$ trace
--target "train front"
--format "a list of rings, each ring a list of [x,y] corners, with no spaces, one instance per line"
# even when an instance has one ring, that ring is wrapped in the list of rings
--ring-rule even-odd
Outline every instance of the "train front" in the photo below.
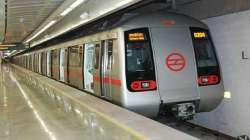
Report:
[[[146,108],[150,96],[152,100],[157,100],[159,95],[159,100],[157,105],[162,110],[173,113],[177,117],[183,119],[191,119],[195,113],[202,112],[207,112],[212,110],[217,107],[223,98],[224,89],[222,83],[219,64],[211,37],[207,28],[203,23],[185,16],[172,14],[156,14],[154,15],[148,15],[150,20],[141,22],[137,19],[136,23],[151,23],[149,27],[144,27],[135,29],[131,29],[125,32],[126,52],[126,64],[127,71],[126,75],[127,87],[134,97],[130,98],[131,100],[136,101],[140,107],[133,107],[133,110],[143,114],[147,111],[151,110]],[[137,102],[140,101],[145,104],[144,111],[140,110],[139,108],[143,108],[141,104]],[[137,98],[137,97],[141,98],[136,100],[132,98]],[[154,101],[151,101],[151,106]],[[149,92],[151,96],[147,95]]]

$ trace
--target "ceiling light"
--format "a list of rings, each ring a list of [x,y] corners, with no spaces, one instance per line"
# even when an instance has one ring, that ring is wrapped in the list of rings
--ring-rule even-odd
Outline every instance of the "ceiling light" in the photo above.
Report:
[[[67,9],[63,11],[60,15],[63,16],[67,15],[72,9],[71,8],[67,8]]]
[[[14,53],[18,50],[14,50],[10,53]]]
[[[17,45],[13,44],[1,44],[0,47],[15,47]]]
[[[11,54],[12,53],[8,52],[4,54],[7,56],[10,56]]]
[[[75,8],[85,1],[86,0],[77,0],[70,6],[73,10]]]
[[[43,38],[39,40],[32,43],[31,45],[32,47],[37,45],[43,42],[56,37],[66,32],[76,28],[82,25],[92,21],[99,18],[98,17],[106,16],[105,15],[116,10],[118,10],[127,6],[131,4],[143,0],[122,0],[122,1],[117,3],[113,5],[108,8],[104,9],[104,7],[101,11],[94,13],[89,13],[92,11],[84,12],[80,15],[81,20],[77,23],[64,28],[58,32],[55,33],[50,35],[49,38]],[[64,11],[59,15],[65,15],[66,15],[76,7],[82,3],[88,1],[86,0],[77,0],[66,9],[65,10],[66,11],[69,7],[70,11],[69,12],[64,12],[67,14],[62,14]]]
[[[71,12],[71,11],[82,3],[86,1],[84,0],[77,0],[72,4],[59,15],[64,16]]]
[[[100,14],[101,16],[106,14],[121,7],[126,5],[133,1],[134,0],[124,0],[120,2],[109,8],[103,10],[99,12],[99,16]]]
[[[56,23],[56,20],[53,20],[51,21],[38,32],[36,34],[26,41],[24,42],[27,43],[34,39],[35,38],[47,29]]]

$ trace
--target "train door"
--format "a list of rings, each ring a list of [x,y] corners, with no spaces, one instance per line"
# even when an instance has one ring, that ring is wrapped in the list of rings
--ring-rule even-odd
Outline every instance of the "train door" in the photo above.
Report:
[[[34,52],[33,57],[33,72],[36,72],[36,54]]]
[[[38,67],[37,60],[37,55],[38,54],[34,53],[34,72],[37,72],[37,68],[38,70],[37,65]]]
[[[42,73],[43,75],[47,75],[47,53],[46,52],[42,52]]]
[[[65,81],[63,82],[68,82],[68,48],[63,48],[65,49],[64,58],[64,77]]]
[[[29,63],[28,59],[29,61],[28,56],[24,56],[26,57],[26,69],[30,69],[28,68],[29,64]]]
[[[30,54],[29,57],[29,70],[32,71],[32,60],[33,62],[32,58],[32,54]]]
[[[84,49],[84,71],[83,69],[84,75],[84,88],[85,90],[90,92],[92,93],[94,92],[94,88],[93,77],[94,79],[93,72],[94,68],[93,63],[94,52],[95,44],[91,43],[86,43]]]
[[[31,69],[34,73],[35,62],[34,61],[34,54],[31,54]]]
[[[47,65],[46,63],[47,67],[47,76],[50,77],[51,77],[51,51],[48,51],[46,56],[47,58]]]
[[[31,55],[28,55],[28,69],[31,70]]]
[[[55,49],[51,51],[51,68],[52,66],[51,72],[52,76],[51,77],[56,80],[59,80],[59,56],[60,58],[59,54],[60,56],[59,49]]]
[[[101,70],[100,66],[101,68],[100,64],[101,60],[100,61],[101,57],[100,58],[101,54],[101,47],[100,42],[97,42],[95,43],[94,52],[93,62],[94,68],[93,74],[94,78],[93,76],[94,84],[94,93],[99,96],[101,96],[101,82],[100,84],[101,79],[100,74],[101,74]]]
[[[42,53],[38,53],[38,59],[39,63],[37,64],[39,64],[38,69],[39,67],[38,71],[41,75],[42,73]]]
[[[60,62],[59,65],[59,69],[60,81],[65,82],[66,82],[66,76],[65,78],[66,74],[65,76],[66,70],[65,72],[65,67],[67,64],[67,62],[65,60],[66,49],[65,48],[61,48],[60,51],[60,59],[59,57]]]
[[[192,45],[192,40],[190,36],[190,31],[186,28],[150,28],[151,33],[152,47],[154,51],[154,56],[156,68],[157,79],[158,83],[157,84],[157,88],[160,94],[162,102],[167,104],[168,103],[178,102],[183,101],[190,101],[199,100],[199,94],[197,88],[197,72],[195,62],[195,57]]]
[[[96,94],[104,98],[111,100],[111,78],[112,80],[111,73],[112,57],[113,41],[111,40],[104,40],[100,42],[102,43],[97,43],[95,44],[94,53],[94,73],[93,71],[94,79],[94,88],[95,94]]]
[[[112,99],[112,97],[111,82],[110,82],[112,78],[111,72],[112,68],[113,54],[113,40],[109,39],[111,40],[108,40],[102,41],[102,45],[101,60],[101,87],[102,91],[101,92],[101,96],[110,100]]]

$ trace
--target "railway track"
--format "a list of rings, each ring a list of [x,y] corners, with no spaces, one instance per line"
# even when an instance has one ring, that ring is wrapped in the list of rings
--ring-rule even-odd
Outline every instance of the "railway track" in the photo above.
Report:
[[[203,127],[186,121],[183,121],[177,120],[173,118],[160,117],[155,120],[157,121],[168,126],[183,132],[187,134],[191,135],[198,138],[202,140],[237,140],[237,138],[229,136],[219,132]]]

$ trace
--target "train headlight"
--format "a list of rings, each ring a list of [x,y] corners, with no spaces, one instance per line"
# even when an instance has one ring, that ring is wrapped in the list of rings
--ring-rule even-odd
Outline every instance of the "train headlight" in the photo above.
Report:
[[[153,80],[150,80],[146,81],[136,81],[132,82],[131,87],[133,90],[138,91],[143,91],[156,89],[156,82]]]
[[[209,85],[218,84],[219,80],[219,77],[216,75],[211,75],[207,76],[200,76],[198,80],[199,85],[204,86]]]

